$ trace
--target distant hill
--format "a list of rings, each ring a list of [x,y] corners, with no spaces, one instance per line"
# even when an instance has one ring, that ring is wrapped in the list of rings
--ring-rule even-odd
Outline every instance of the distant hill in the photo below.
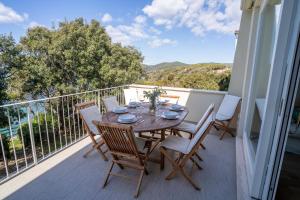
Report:
[[[232,64],[230,63],[209,63],[187,64],[180,64],[180,62],[173,62],[171,63],[162,63],[157,65],[151,66],[147,69],[145,75],[136,83],[140,84],[175,87],[192,88],[198,89],[217,90],[226,91],[228,88],[230,79]]]
[[[174,62],[164,62],[154,65],[144,65],[145,70],[148,71],[162,69],[168,68],[179,67],[184,66],[188,66],[189,64],[184,63],[176,61]]]

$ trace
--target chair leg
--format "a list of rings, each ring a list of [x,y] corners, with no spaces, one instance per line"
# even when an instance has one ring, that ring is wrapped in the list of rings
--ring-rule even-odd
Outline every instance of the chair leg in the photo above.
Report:
[[[189,181],[196,190],[199,190],[202,189],[198,186],[197,185],[187,173],[186,175],[186,173],[182,167],[180,167],[180,171],[183,176]]]
[[[102,187],[103,189],[107,184],[107,182],[111,173],[112,169],[114,165],[114,162],[111,162],[110,167],[109,165],[107,176],[106,174],[105,180]]]
[[[195,153],[195,156],[200,160],[198,161],[203,161],[203,160],[198,153]]]
[[[142,181],[144,173],[144,169],[142,170],[141,171],[138,182],[137,189],[136,187],[136,192],[134,196],[136,199],[138,197],[140,188]]]
[[[202,170],[202,167],[196,162],[194,158],[190,157],[190,160],[196,165],[199,170]]]
[[[104,161],[108,161],[108,159],[105,154],[100,148],[101,147],[97,148],[97,150],[100,154],[102,158]]]
[[[203,149],[205,150],[206,148],[201,142],[200,145],[202,148]]]
[[[221,141],[223,139],[226,133],[225,129],[221,134],[220,139]]]
[[[179,167],[177,163],[173,160],[164,148],[160,148],[161,154],[163,154],[171,163],[173,167],[173,169],[169,175],[167,175],[165,179],[168,180],[169,180],[175,176],[176,172],[177,171]]]
[[[95,149],[93,148],[92,148],[86,152],[83,156],[85,158],[87,158],[88,154],[89,154]]]

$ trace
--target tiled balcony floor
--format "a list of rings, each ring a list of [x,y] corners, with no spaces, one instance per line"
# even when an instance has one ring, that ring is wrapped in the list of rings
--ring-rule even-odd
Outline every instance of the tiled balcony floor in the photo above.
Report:
[[[183,199],[190,200],[194,199],[209,200],[236,200],[236,168],[235,139],[227,135],[221,142],[216,134],[212,133],[207,136],[205,142],[206,150],[200,150],[199,153],[204,160],[200,163],[204,170],[193,169],[192,176],[201,187],[202,191],[196,191],[180,174],[170,181],[167,181],[163,178],[169,173],[171,168],[170,163],[166,161],[165,169],[161,172],[158,164],[150,162],[148,167],[149,175],[144,177],[138,199]],[[90,146],[81,149],[77,152],[9,195],[6,199],[73,199],[123,199],[134,199],[133,196],[137,182],[118,177],[111,177],[105,189],[101,188],[102,183],[108,167],[108,162],[103,161],[96,151],[92,153],[87,158],[83,158],[83,154]],[[122,173],[138,176],[138,172],[130,169],[124,169]],[[10,189],[6,188],[10,183],[6,183],[0,186],[0,191]],[[27,175],[31,171],[34,173],[35,167],[26,171]],[[49,159],[53,159],[63,153],[63,151]],[[120,171],[119,167],[114,167],[115,172]],[[22,175],[10,181],[17,181],[18,178],[22,178]],[[79,143],[87,141],[88,138]],[[187,168],[188,173],[191,168]]]

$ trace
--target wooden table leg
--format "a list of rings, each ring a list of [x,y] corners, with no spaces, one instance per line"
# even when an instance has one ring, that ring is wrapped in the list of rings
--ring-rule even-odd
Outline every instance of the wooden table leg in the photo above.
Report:
[[[164,154],[160,153],[161,155],[160,154],[161,158],[161,160],[160,167],[162,171],[164,168]],[[162,129],[161,132],[161,141],[164,141],[165,139],[165,129]]]

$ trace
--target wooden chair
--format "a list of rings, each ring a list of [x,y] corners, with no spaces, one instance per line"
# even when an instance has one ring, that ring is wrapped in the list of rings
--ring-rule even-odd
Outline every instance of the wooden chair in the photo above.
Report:
[[[190,139],[197,133],[209,115],[213,112],[214,108],[214,104],[211,104],[207,109],[203,116],[202,117],[198,122],[199,123],[195,124],[187,122],[183,122],[179,125],[173,128],[172,128],[171,132],[176,134],[180,136],[183,136],[180,133],[180,131],[190,134]],[[205,149],[205,147],[202,143],[200,144],[203,149]]]
[[[106,111],[109,112],[113,111],[113,109],[119,106],[119,104],[117,100],[117,97],[115,96],[110,96],[108,97],[103,97],[102,100],[104,104]]]
[[[138,183],[134,197],[138,197],[139,191],[144,173],[148,174],[146,169],[146,165],[149,155],[151,151],[152,142],[148,140],[144,140],[140,138],[136,138],[134,135],[132,126],[125,125],[121,124],[117,124],[107,123],[96,121],[92,121],[97,127],[103,138],[113,158],[111,164],[109,165],[108,172],[105,179],[103,185],[103,189],[106,185],[111,174],[112,175],[130,178],[130,177],[124,175],[113,173],[112,171],[114,164],[118,164],[122,170],[124,166],[136,169],[140,172]]]
[[[166,180],[172,179],[176,174],[178,172],[184,176],[188,181],[195,189],[200,190],[200,188],[193,180],[191,176],[187,174],[184,168],[190,159],[200,170],[201,168],[193,158],[195,156],[198,149],[200,145],[203,141],[213,125],[214,121],[214,113],[210,113],[205,120],[203,124],[199,130],[194,136],[191,140],[183,137],[179,137],[174,135],[171,135],[164,140],[161,144],[160,151],[171,163],[173,167],[173,169],[170,174],[166,176]],[[179,156],[173,160],[172,156],[168,152],[168,150],[178,152]]]
[[[216,115],[214,126],[217,130],[221,129],[224,131],[221,133],[220,140],[222,140],[226,133],[228,133],[233,137],[235,136],[232,132],[230,128],[229,128],[231,123],[232,123],[233,118],[235,115],[237,111],[237,107],[241,100],[241,98],[236,96],[230,95],[226,94],[228,95],[225,95]]]
[[[99,109],[96,105],[95,101],[90,101],[88,102],[81,103],[75,105],[76,110],[78,110],[80,115],[80,117],[83,121],[84,128],[87,132],[92,141],[93,146],[92,147],[89,151],[84,154],[84,157],[87,157],[88,154],[94,150],[97,150],[100,154],[102,158],[106,161],[108,160],[106,156],[105,155],[106,151],[104,151],[100,148],[104,145],[104,142],[99,133],[96,127],[92,122],[92,120],[101,120],[102,117],[99,111]],[[98,139],[96,138],[99,137]]]

